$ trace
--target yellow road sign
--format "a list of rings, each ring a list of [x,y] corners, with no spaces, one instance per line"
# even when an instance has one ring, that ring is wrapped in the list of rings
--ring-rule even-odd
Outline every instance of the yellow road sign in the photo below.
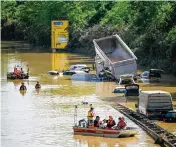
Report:
[[[63,49],[67,46],[69,38],[68,29],[68,20],[63,20],[57,21],[59,20],[53,20],[51,23],[51,48],[54,49]]]

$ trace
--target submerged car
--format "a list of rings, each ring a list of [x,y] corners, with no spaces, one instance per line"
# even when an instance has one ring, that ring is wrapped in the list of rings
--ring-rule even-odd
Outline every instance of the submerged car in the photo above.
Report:
[[[85,73],[83,72],[88,73],[89,73],[90,69],[91,68],[86,67],[88,66],[84,64],[77,64],[75,65],[71,65],[69,69],[68,70],[63,72],[63,75],[72,75],[78,73]]]
[[[97,82],[95,81],[99,82],[100,80],[100,79],[97,75],[89,73],[83,72],[85,73],[77,73],[72,75],[71,79],[74,81],[86,81]]]
[[[139,85],[137,84],[127,84],[129,85],[125,85],[125,87],[116,87],[114,91],[112,92],[115,93],[116,93],[121,96],[139,96],[140,88],[139,90]]]
[[[124,74],[126,75],[121,75],[120,78],[118,85],[119,83],[119,85],[124,84],[135,84],[134,77],[132,74]]]
[[[162,78],[161,74],[162,76],[163,70],[157,69],[150,69],[150,71],[144,71],[140,76],[139,74],[139,78],[144,82],[155,81],[160,81],[161,77]]]
[[[78,73],[85,73],[83,72],[89,73],[90,69],[90,68],[86,66],[88,65],[83,64],[74,64],[76,65],[71,65],[69,69],[65,71],[61,72],[57,71],[59,70],[52,70],[47,72],[51,75],[59,75],[57,74],[66,75],[72,75]]]
[[[118,94],[116,95],[118,96],[125,96],[126,95],[126,91],[125,87],[116,87],[112,93]]]
[[[137,84],[130,84],[125,86],[126,92],[126,96],[139,96],[140,88],[139,90],[139,85]]]
[[[176,122],[176,110],[174,110],[167,112],[167,113],[164,118],[163,121],[166,122]]]

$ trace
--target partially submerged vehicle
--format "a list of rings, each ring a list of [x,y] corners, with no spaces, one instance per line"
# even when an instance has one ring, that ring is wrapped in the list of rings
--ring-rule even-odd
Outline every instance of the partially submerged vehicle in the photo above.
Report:
[[[87,73],[91,70],[86,66],[88,65],[82,64],[77,64],[75,65],[71,65],[69,69],[63,72],[63,75],[72,75],[78,73],[83,73],[86,72]]]
[[[132,74],[124,74],[126,75],[121,75],[120,78],[118,85],[119,83],[119,85],[124,84],[135,84],[134,77]]]
[[[97,74],[99,74],[105,67],[109,68],[112,75],[118,80],[120,79],[120,75],[127,74],[132,74],[133,76],[137,76],[137,66],[136,62],[137,58],[134,54],[121,38],[117,35],[113,35],[113,36],[106,37],[98,39],[94,39],[93,41],[95,49],[96,55],[95,59],[96,69]]]
[[[139,85],[137,84],[128,84],[130,85],[125,85],[126,93],[125,97],[126,96],[139,96],[139,94],[141,90],[140,88],[139,90]]]
[[[144,83],[149,82],[150,82],[154,81],[155,83],[155,81],[158,82],[159,82],[162,77],[163,70],[157,69],[150,69],[149,71],[145,71],[140,75],[139,76],[139,77]]]
[[[125,87],[116,87],[113,92],[114,93],[118,94],[118,96],[139,96],[140,88],[139,90],[139,85],[137,84],[127,84],[129,85],[125,85]]]
[[[77,70],[73,71],[75,70],[71,70],[69,71],[65,71],[61,74],[66,75],[72,75],[80,73],[87,73],[85,72],[81,70],[82,71]]]
[[[163,121],[166,122],[176,122],[176,110],[170,110],[172,111],[168,111],[166,115],[164,116]]]
[[[74,64],[76,65],[71,65],[69,69],[67,69],[71,71],[72,70],[80,70],[87,67],[87,65],[83,64]]]
[[[97,75],[89,73],[87,73],[83,72],[85,73],[81,73],[73,74],[71,78],[71,79],[77,81],[101,81],[101,80]]]
[[[136,105],[137,109],[137,113],[138,112],[144,115],[149,118],[162,119],[163,119],[167,112],[173,110],[172,98],[170,93],[163,91],[141,91],[139,95],[138,105],[137,103]]]
[[[69,69],[65,71],[61,72],[60,72],[56,70],[52,70],[47,72],[51,75],[56,75],[60,74],[67,75],[72,75],[78,73],[85,73],[83,72],[89,73],[90,69],[91,68],[86,67],[88,66],[84,64],[74,64],[76,65],[71,65]]]
[[[59,71],[55,70],[50,70],[52,71],[48,71],[48,74],[53,75],[58,75],[59,73]]]
[[[118,95],[119,96],[125,96],[126,95],[126,91],[125,87],[116,87],[113,92],[114,93]]]

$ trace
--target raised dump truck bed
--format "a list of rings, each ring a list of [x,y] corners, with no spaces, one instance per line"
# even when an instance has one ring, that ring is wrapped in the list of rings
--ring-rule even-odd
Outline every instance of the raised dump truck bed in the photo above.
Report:
[[[106,67],[108,67],[111,71],[112,75],[117,79],[120,79],[120,75],[127,74],[131,74],[135,76],[137,75],[137,66],[136,62],[137,58],[130,49],[122,40],[118,35],[112,35],[114,36],[104,37],[106,38],[94,39],[93,42],[95,47],[96,55],[95,61],[97,74],[101,71]]]

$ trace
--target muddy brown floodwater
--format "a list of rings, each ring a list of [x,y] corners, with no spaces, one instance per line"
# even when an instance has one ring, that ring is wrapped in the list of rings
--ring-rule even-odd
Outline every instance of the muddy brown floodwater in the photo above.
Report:
[[[71,64],[82,63],[92,67],[93,59],[79,54],[59,53],[31,53],[29,48],[26,53],[22,53],[18,50],[14,52],[14,46],[21,47],[21,43],[15,42],[2,42],[2,49],[9,49],[8,53],[1,53],[1,130],[2,147],[23,147],[27,146],[32,147],[107,147],[155,147],[154,140],[149,137],[143,130],[134,123],[125,117],[128,125],[137,127],[139,129],[139,133],[135,137],[115,139],[110,138],[93,137],[89,136],[73,135],[72,127],[74,124],[74,106],[78,104],[78,119],[86,118],[89,105],[83,105],[82,102],[85,101],[94,106],[96,114],[100,116],[103,119],[109,115],[113,115],[116,121],[119,116],[123,116],[119,112],[112,108],[106,101],[102,101],[101,98],[112,97],[112,92],[116,86],[116,83],[104,82],[73,82],[70,80],[71,76],[52,76],[46,73],[50,70],[55,69],[63,70],[68,68]],[[20,85],[23,80],[6,80],[6,73],[13,70],[14,65],[28,64],[30,69],[30,78],[23,81],[27,87],[27,93],[20,93],[19,90]],[[164,86],[155,85],[141,84],[141,88],[146,88],[146,89],[162,87],[164,88]],[[40,81],[42,87],[40,91],[36,91],[35,88],[36,81]],[[167,85],[165,90],[176,92],[174,85]],[[121,102],[133,108],[134,100],[125,102],[122,99]],[[13,47],[11,52],[11,46]]]

